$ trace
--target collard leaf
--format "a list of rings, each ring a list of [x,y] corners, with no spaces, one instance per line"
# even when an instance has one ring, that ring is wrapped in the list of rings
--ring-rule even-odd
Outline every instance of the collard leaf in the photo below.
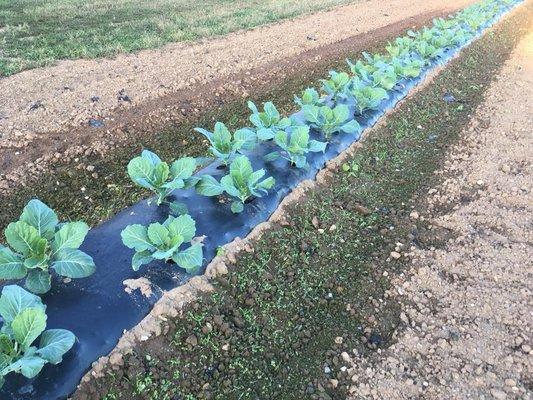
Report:
[[[187,205],[181,202],[174,201],[168,203],[169,209],[170,207],[170,212],[173,216],[177,216],[181,215],[189,213],[188,212]]]
[[[37,229],[38,235],[45,238],[50,238],[54,235],[55,228],[58,223],[58,219],[56,213],[49,207],[38,199],[31,199],[25,207],[21,216],[20,220],[25,222]]]
[[[250,160],[245,156],[238,156],[233,161],[230,166],[230,174],[237,186],[241,186],[245,187],[250,176],[254,172]]]
[[[45,248],[47,244],[47,240],[39,235],[38,230],[34,227],[23,221],[18,221],[9,224],[5,231],[6,240],[12,248],[26,256],[30,254],[37,255],[44,253]]]
[[[326,148],[327,144],[326,142],[320,142],[315,140],[311,140],[309,143],[309,145],[308,150],[311,152],[324,152]]]
[[[201,266],[203,259],[203,255],[202,248],[201,244],[198,243],[191,246],[183,251],[179,252],[172,257],[173,261],[179,266],[189,272]]]
[[[11,324],[14,318],[25,309],[30,308],[41,308],[44,313],[45,308],[39,297],[31,293],[16,285],[8,285],[3,288],[0,298],[0,314],[4,320],[4,324]]]
[[[181,236],[183,242],[190,242],[196,233],[196,223],[193,218],[189,215],[185,214],[173,219],[167,226],[171,236]]]
[[[360,126],[358,122],[354,119],[349,122],[343,125],[341,128],[342,131],[349,134],[357,132],[360,128]]]
[[[144,157],[134,157],[128,164],[127,168],[128,174],[133,181],[140,186],[149,189],[154,189],[154,185],[153,183],[154,177],[155,167],[150,160]]]
[[[235,186],[232,176],[228,175],[222,177],[220,182],[225,192],[231,196],[236,197],[240,197],[241,193],[239,189]]]
[[[76,338],[72,332],[62,329],[51,329],[42,333],[40,340],[39,348],[35,354],[52,364],[57,364],[61,362],[64,354],[71,349],[75,342]]]
[[[263,158],[266,162],[270,162],[275,160],[279,158],[280,157],[280,153],[276,151],[269,153],[264,156]]]
[[[138,271],[141,266],[149,263],[154,260],[153,259],[153,258],[150,251],[144,251],[140,252],[136,252],[133,257],[132,260],[132,268],[134,271]]]
[[[50,290],[51,286],[51,276],[49,272],[38,269],[30,270],[25,282],[25,287],[30,291],[37,294],[42,294],[46,293]]]
[[[197,192],[202,195],[207,196],[215,196],[219,195],[223,192],[223,188],[219,182],[216,179],[209,175],[203,175],[201,179],[198,183],[196,187]]]
[[[14,347],[13,343],[11,339],[8,335],[4,333],[0,333],[0,355],[5,354],[9,354],[13,352],[14,348]],[[2,370],[2,366],[0,366],[0,371]]]
[[[307,105],[302,108],[306,120],[311,123],[314,124],[318,124],[320,121],[320,108],[317,106],[313,106]]]
[[[148,150],[143,150],[141,154],[141,157],[149,161],[154,167],[158,165],[158,164],[162,162],[160,158],[154,153]]]
[[[157,247],[163,245],[169,238],[169,232],[166,227],[159,223],[153,223],[149,225],[147,230],[149,241]]]
[[[31,356],[25,356],[13,363],[8,367],[4,371],[4,373],[15,372],[21,373],[25,378],[31,379],[38,375],[47,361],[42,358],[37,356]]]
[[[241,213],[244,209],[244,204],[240,201],[235,201],[231,203],[231,211],[236,214],[239,213]]]
[[[256,133],[252,129],[243,128],[235,131],[234,135],[234,139],[242,143],[237,150],[251,150],[255,147],[257,139]]]
[[[69,222],[62,225],[60,229],[56,232],[54,236],[54,240],[52,244],[52,250],[56,252],[66,248],[76,249],[80,247],[84,240],[89,230],[89,228],[87,224],[81,221],[74,222]]]
[[[145,226],[138,224],[134,224],[126,227],[121,233],[122,240],[124,245],[139,252],[153,249],[153,246],[150,241],[148,237],[147,229]]]
[[[24,260],[19,254],[15,253],[6,247],[0,247],[0,279],[21,279],[26,276],[27,270],[24,264]]]
[[[258,184],[258,187],[262,189],[270,189],[274,186],[275,182],[275,180],[273,177],[269,177],[265,179]]]
[[[173,178],[185,179],[190,177],[196,169],[197,165],[196,160],[192,157],[183,157],[173,162],[170,169],[170,172]]]
[[[93,259],[88,255],[82,251],[77,249],[64,249],[56,254],[55,261],[52,266],[57,273],[62,276],[72,278],[84,278],[93,274],[95,270],[95,265]]]
[[[11,323],[11,327],[15,340],[21,345],[23,350],[26,350],[46,328],[46,315],[43,309],[39,308],[27,308],[17,314]]]

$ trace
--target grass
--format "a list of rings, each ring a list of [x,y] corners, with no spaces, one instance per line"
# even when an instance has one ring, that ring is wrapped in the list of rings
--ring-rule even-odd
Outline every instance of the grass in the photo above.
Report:
[[[312,0],[308,1],[290,0],[169,0],[142,1],[126,0],[44,0],[37,2],[33,0],[0,0],[0,76],[6,76],[28,69],[51,64],[58,60],[67,59],[92,58],[159,47],[167,43],[184,41],[224,34],[241,29],[246,29],[350,2],[354,0]]]
[[[460,133],[483,98],[484,93],[520,37],[524,35],[531,21],[531,13],[520,13],[503,23],[465,51],[428,86],[407,101],[367,138],[363,147],[323,186],[312,192],[289,210],[289,225],[278,227],[264,234],[254,247],[254,252],[241,255],[227,276],[217,279],[215,295],[200,300],[190,308],[183,318],[169,321],[169,334],[141,344],[126,361],[127,368],[96,382],[93,387],[106,399],[142,399],[146,400],[185,399],[344,399],[350,383],[337,354],[356,348],[362,352],[371,352],[390,343],[392,334],[399,324],[397,304],[388,300],[383,307],[375,307],[370,299],[379,299],[389,284],[382,271],[400,273],[405,266],[403,261],[387,261],[387,257],[397,241],[424,247],[435,245],[434,236],[421,221],[417,227],[407,220],[412,205],[419,204],[419,196],[438,181],[434,173],[442,161],[448,147],[460,138]],[[441,97],[448,92],[461,102],[447,104]],[[362,203],[372,212],[364,215],[357,211]],[[323,234],[311,223],[314,217],[318,219]],[[343,344],[334,344],[337,336],[343,337]],[[331,385],[331,378],[338,380],[338,386]]]

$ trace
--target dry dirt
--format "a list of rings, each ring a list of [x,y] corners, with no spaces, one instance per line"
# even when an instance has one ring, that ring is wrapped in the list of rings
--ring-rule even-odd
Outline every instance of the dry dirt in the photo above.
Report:
[[[246,71],[363,33],[381,28],[418,15],[440,12],[451,12],[473,2],[472,0],[457,0],[453,2],[415,0],[411,1],[395,0],[384,2],[380,0],[370,0],[365,2],[341,7],[331,10],[247,31],[238,32],[227,36],[193,43],[170,44],[158,50],[149,50],[112,59],[61,61],[56,66],[26,71],[0,80],[0,154],[4,158],[17,152],[16,156],[21,156],[39,141],[59,132],[68,136],[73,145],[78,143],[71,128],[87,126],[90,118],[101,120],[107,126],[118,112],[186,88],[194,88],[233,74]]]
[[[435,228],[447,230],[452,238],[442,248],[425,250],[405,249],[401,257],[409,257],[413,262],[411,272],[397,279],[388,295],[399,300],[402,305],[403,330],[397,331],[394,345],[370,355],[344,352],[341,356],[350,367],[352,399],[531,399],[533,389],[533,326],[532,231],[533,199],[531,194],[533,141],[531,130],[533,121],[533,32],[521,42],[488,92],[486,99],[463,134],[464,140],[452,149],[442,170],[443,183],[428,192],[427,214],[415,208],[410,217],[416,222],[423,218],[428,219]]]

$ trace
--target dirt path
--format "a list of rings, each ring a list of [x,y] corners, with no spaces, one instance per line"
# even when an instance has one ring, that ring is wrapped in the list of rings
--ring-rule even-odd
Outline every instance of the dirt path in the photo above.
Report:
[[[114,59],[64,61],[52,67],[27,71],[0,80],[0,148],[20,148],[28,145],[42,134],[88,124],[89,118],[102,119],[108,117],[113,110],[128,108],[185,88],[192,88],[229,75],[263,65],[400,21],[410,17],[440,10],[450,11],[463,7],[473,0],[460,0],[450,3],[442,0],[429,2],[422,0],[407,1],[397,0],[386,2],[379,0],[370,0],[301,18],[192,44],[170,44],[159,50],[142,51],[137,54],[120,56]]]
[[[465,140],[452,150],[441,173],[445,178],[444,184],[429,191],[429,216],[415,209],[411,215],[414,222],[425,217],[439,230],[445,229],[452,237],[443,248],[423,251],[404,249],[413,262],[411,273],[396,282],[391,296],[398,298],[403,305],[402,319],[404,328],[397,336],[397,342],[380,353],[369,356],[351,355],[352,399],[531,399],[533,387],[532,338],[533,321],[532,314],[533,198],[531,194],[533,141],[531,130],[533,123],[533,107],[529,99],[533,98],[533,34],[528,34],[505,66],[500,77],[488,91],[486,101],[473,118],[471,125],[464,134]],[[347,359],[351,356],[344,353],[342,358]]]

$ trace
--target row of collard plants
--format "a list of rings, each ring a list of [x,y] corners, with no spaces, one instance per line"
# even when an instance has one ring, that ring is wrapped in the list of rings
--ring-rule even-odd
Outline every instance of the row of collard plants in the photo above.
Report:
[[[199,194],[207,196],[224,196],[231,199],[231,211],[241,213],[250,198],[266,195],[275,185],[274,177],[266,177],[263,169],[255,171],[243,152],[252,150],[262,142],[273,140],[279,149],[265,156],[266,162],[282,157],[294,168],[306,168],[306,155],[311,152],[323,152],[332,136],[357,132],[360,128],[356,118],[380,107],[401,80],[418,77],[424,69],[450,49],[459,47],[472,39],[485,24],[514,4],[516,0],[485,0],[479,4],[471,6],[448,19],[434,19],[432,27],[409,33],[387,45],[385,54],[363,54],[364,58],[355,62],[348,61],[349,72],[331,71],[319,90],[308,88],[295,100],[305,118],[305,125],[298,124],[294,119],[281,116],[272,102],[265,103],[262,111],[249,101],[251,127],[231,131],[221,122],[216,123],[212,132],[196,128],[210,143],[210,152],[226,169],[227,174],[218,180],[208,175],[194,175],[200,166],[197,158],[185,157],[174,161],[169,165],[147,149],[127,165],[128,174],[136,184],[155,193],[157,205],[167,204],[172,214],[162,223],[127,226],[121,233],[124,245],[135,250],[131,266],[136,270],[155,259],[173,262],[191,274],[203,264],[202,244],[194,243],[196,225],[183,204],[167,200],[170,193],[180,189],[195,188]],[[58,364],[75,343],[75,334],[63,329],[46,329],[46,307],[36,295],[50,291],[53,274],[62,277],[67,284],[69,280],[90,276],[95,270],[95,264],[90,256],[79,249],[90,228],[83,222],[60,223],[54,211],[35,198],[28,203],[18,221],[10,223],[4,232],[8,247],[0,246],[0,280],[24,280],[24,288],[16,285],[4,285],[0,298],[0,314],[2,318],[0,333],[0,388],[9,373],[19,373],[28,378],[36,377],[46,363]],[[310,128],[321,132],[325,142],[310,138]],[[356,104],[356,112],[353,116],[346,103]]]

